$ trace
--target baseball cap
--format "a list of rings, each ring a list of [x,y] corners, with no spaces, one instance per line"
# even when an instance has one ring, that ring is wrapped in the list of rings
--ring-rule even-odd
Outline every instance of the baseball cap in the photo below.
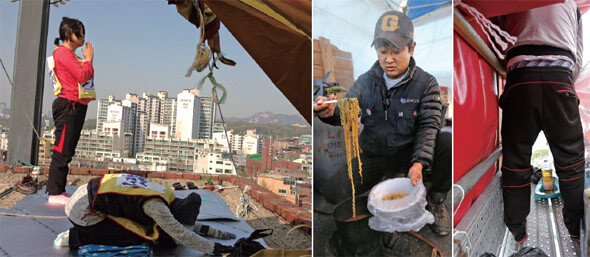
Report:
[[[388,11],[381,16],[378,20],[375,27],[374,39],[371,45],[372,47],[374,45],[377,39],[382,38],[387,40],[393,44],[397,48],[403,48],[410,43],[413,39],[414,31],[413,24],[409,17],[405,14],[401,12],[397,11]]]

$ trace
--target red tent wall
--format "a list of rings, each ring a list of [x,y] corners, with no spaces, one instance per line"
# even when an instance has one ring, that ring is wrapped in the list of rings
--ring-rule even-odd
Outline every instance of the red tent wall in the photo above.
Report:
[[[496,85],[495,70],[464,40],[460,34],[455,31],[454,36],[454,96],[454,182],[456,182],[475,166],[483,160],[498,147],[498,128],[499,114]],[[495,164],[464,198],[454,218],[454,226],[458,223],[489,182],[497,169]]]

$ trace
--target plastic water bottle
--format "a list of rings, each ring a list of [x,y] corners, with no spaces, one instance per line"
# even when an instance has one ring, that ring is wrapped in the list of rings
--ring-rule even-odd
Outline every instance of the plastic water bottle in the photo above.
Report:
[[[552,166],[548,160],[544,160],[544,162],[542,166],[542,178],[543,188],[545,193],[552,193],[554,192],[553,183],[553,177],[552,175],[553,171]]]

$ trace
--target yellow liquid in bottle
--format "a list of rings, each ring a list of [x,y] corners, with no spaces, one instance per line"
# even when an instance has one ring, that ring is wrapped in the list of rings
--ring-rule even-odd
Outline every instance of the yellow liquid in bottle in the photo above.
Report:
[[[553,183],[552,170],[550,169],[543,169],[542,172],[542,178],[543,188],[545,193],[552,193],[554,192]]]

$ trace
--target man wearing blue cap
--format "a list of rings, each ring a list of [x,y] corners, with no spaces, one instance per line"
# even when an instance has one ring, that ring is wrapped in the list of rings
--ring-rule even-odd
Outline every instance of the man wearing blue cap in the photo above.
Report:
[[[424,170],[431,169],[431,178],[432,184],[427,193],[428,209],[435,215],[435,223],[431,225],[432,232],[443,237],[450,232],[450,217],[444,205],[444,201],[451,186],[451,133],[440,132],[441,122],[441,107],[440,90],[436,79],[416,65],[413,55],[415,48],[413,23],[406,14],[396,11],[390,11],[383,14],[376,23],[373,43],[377,53],[378,59],[370,70],[360,76],[347,94],[346,98],[357,98],[361,112],[361,122],[364,126],[359,138],[363,175],[363,183],[358,179],[354,179],[356,192],[361,193],[365,192],[384,179],[393,177],[395,173],[402,172],[410,178],[414,186],[422,180]],[[325,101],[337,98],[333,95],[327,98],[318,96],[314,110],[323,122],[333,125],[340,125],[340,111],[336,104],[321,104]]]

